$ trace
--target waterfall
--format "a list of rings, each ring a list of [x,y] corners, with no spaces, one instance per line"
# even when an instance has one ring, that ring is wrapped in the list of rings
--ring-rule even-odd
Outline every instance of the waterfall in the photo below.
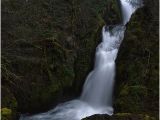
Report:
[[[115,61],[117,56],[118,50],[123,39],[125,30],[125,25],[129,20],[132,14],[140,5],[135,6],[135,2],[134,2],[130,0],[120,0],[121,5],[122,9],[123,20],[123,24],[119,25],[111,26],[104,26],[102,30],[102,42],[97,46],[95,56],[95,63],[94,68],[88,75],[83,88],[82,94],[79,99],[77,99],[67,102],[60,104],[55,108],[45,113],[37,114],[39,115],[28,116],[22,115],[20,119],[21,120],[81,120],[81,119],[94,114],[106,114],[111,115],[113,114],[112,101],[112,94],[114,85],[115,69]],[[137,1],[139,0],[134,0]]]
[[[123,38],[125,28],[123,25],[119,25],[112,28],[108,27],[103,27],[102,32],[102,41],[98,46],[96,50],[95,60],[95,64],[94,69],[88,76],[84,85],[83,91],[81,96],[81,100],[82,100],[93,106],[97,108],[98,107],[109,107],[110,109],[109,113],[107,114],[112,114],[112,94],[114,81],[115,71],[115,61],[118,51],[118,49]]]
[[[129,22],[131,15],[137,10],[135,9],[139,9],[138,8],[143,6],[142,0],[120,0],[121,5],[121,9],[123,17],[123,22],[124,26],[127,22]]]

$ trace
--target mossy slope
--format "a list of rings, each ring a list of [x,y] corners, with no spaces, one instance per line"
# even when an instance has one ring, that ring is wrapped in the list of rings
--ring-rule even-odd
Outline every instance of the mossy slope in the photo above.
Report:
[[[35,113],[47,110],[57,104],[79,95],[86,76],[93,66],[94,56],[95,49],[100,40],[102,26],[105,24],[104,17],[106,10],[108,14],[110,10],[105,7],[112,4],[112,10],[118,16],[119,14],[116,7],[116,1],[106,0],[99,1],[95,0],[23,0],[3,0],[2,3],[2,86],[9,91],[13,96],[11,99],[9,94],[5,94],[5,90],[2,88],[2,105],[5,108],[11,109],[12,113],[27,113],[25,112]],[[12,107],[8,107],[8,101],[17,102],[15,112]],[[115,17],[114,16],[110,22],[114,21]],[[113,9],[116,8],[115,12]]]
[[[138,10],[132,17],[130,21],[127,26],[127,28],[123,42],[120,48],[117,60],[117,66],[116,87],[115,94],[116,92],[115,104],[116,112],[122,112],[141,113],[145,113],[155,117],[158,119],[158,100],[159,102],[158,95],[158,83],[159,85],[158,78],[159,80],[158,75],[159,74],[158,67],[158,50],[159,40],[158,33],[159,35],[158,24],[158,0],[148,1],[150,0],[144,0],[144,7]]]

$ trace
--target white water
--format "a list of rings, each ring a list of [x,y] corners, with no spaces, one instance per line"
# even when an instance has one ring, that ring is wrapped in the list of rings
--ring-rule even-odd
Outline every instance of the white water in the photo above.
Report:
[[[125,27],[121,25],[111,28],[109,27],[103,27],[102,34],[102,41],[98,46],[96,50],[95,64],[94,69],[88,76],[84,85],[83,91],[81,96],[81,100],[85,101],[93,107],[97,108],[101,108],[105,107],[110,109],[105,112],[110,115],[112,115],[113,111],[112,106],[112,91],[114,82],[115,70],[115,60],[117,56],[118,50],[118,49],[123,38]],[[113,29],[111,30],[108,29]]]
[[[129,22],[131,16],[136,10],[137,9],[143,5],[142,0],[120,0],[121,4],[122,13],[123,17],[123,22],[124,26],[127,22]]]
[[[104,26],[102,30],[102,41],[98,46],[96,50],[95,59],[95,63],[93,71],[90,72],[88,76],[84,85],[82,94],[80,98],[76,100],[74,100],[60,104],[55,108],[47,112],[32,116],[26,116],[22,115],[20,119],[21,120],[81,120],[81,119],[94,114],[106,114],[111,115],[113,114],[112,101],[112,95],[114,83],[115,71],[115,62],[120,44],[123,39],[124,34],[125,30],[125,25],[129,20],[132,14],[132,13],[138,8],[134,7],[125,0],[121,0],[123,19],[123,25],[119,25],[107,27]]]

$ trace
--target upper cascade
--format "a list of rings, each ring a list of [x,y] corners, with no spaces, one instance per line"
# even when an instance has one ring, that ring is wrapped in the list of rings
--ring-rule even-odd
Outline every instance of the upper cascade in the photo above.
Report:
[[[137,9],[143,6],[143,1],[141,0],[120,0],[122,13],[123,20],[123,24],[126,25],[127,21],[128,23],[130,19],[132,14],[137,10],[135,9]]]

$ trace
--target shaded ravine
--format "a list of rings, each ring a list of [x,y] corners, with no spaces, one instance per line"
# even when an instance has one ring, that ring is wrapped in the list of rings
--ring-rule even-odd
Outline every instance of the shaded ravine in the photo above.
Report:
[[[112,101],[112,95],[114,83],[115,71],[115,62],[117,55],[119,47],[123,39],[125,30],[125,25],[129,20],[133,12],[140,6],[134,5],[133,7],[133,3],[129,1],[125,0],[121,0],[121,6],[123,18],[123,23],[119,25],[111,26],[104,26],[102,30],[102,41],[98,46],[96,49],[95,58],[95,63],[93,71],[90,72],[87,78],[83,88],[82,94],[79,99],[74,100],[60,104],[55,108],[47,112],[32,116],[28,116],[22,115],[20,119],[21,120],[79,120],[88,116],[90,116],[94,114],[106,114],[111,115],[113,114]]]

